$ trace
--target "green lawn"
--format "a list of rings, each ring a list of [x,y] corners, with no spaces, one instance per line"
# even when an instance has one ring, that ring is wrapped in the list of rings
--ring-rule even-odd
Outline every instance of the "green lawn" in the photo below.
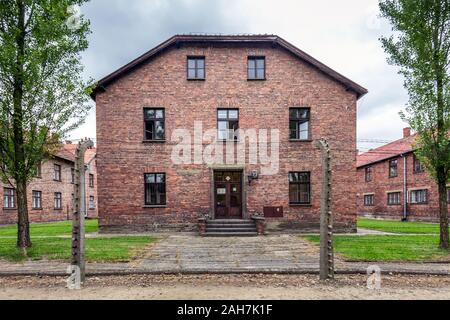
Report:
[[[361,228],[374,230],[392,233],[415,234],[439,234],[439,224],[424,223],[418,222],[406,222],[387,220],[381,220],[367,219],[360,218],[358,221],[358,227]]]
[[[148,236],[140,236],[138,237],[131,236],[127,237],[99,238],[86,239],[86,260],[92,262],[126,262],[132,260],[139,254],[140,250],[144,249],[149,244],[157,240],[156,238]],[[27,252],[27,259],[36,260],[64,260],[69,261],[71,254],[71,239],[57,238],[38,238],[32,239],[33,245]],[[20,261],[25,259],[16,248],[16,239],[0,239],[0,259],[11,261]]]
[[[71,236],[72,221],[45,224],[31,224],[30,230],[33,247],[27,250],[27,257],[23,257],[16,247],[17,226],[0,227],[0,259],[11,261],[19,261],[27,259],[36,260],[69,260],[71,256],[71,241],[70,237],[66,238],[60,236]],[[139,253],[144,248],[149,244],[156,241],[156,238],[148,236],[141,236],[137,237],[133,236],[111,237],[86,238],[86,260],[92,262],[122,262],[133,260]],[[93,233],[98,231],[98,220],[86,220],[86,233]]]
[[[391,262],[446,261],[450,261],[450,254],[438,248],[439,240],[438,236],[423,235],[389,236],[379,235],[357,236],[342,236],[338,235],[334,237],[334,244],[336,253],[342,256],[345,260],[352,261]],[[320,236],[307,236],[306,239],[319,245],[320,241]]]
[[[56,236],[71,235],[72,225],[72,221],[66,221],[62,222],[53,223],[37,224],[30,224],[30,231],[31,237],[36,236]],[[13,237],[17,236],[17,225],[12,226],[0,227],[0,237]],[[85,225],[86,233],[92,233],[98,231],[98,220],[86,220]]]

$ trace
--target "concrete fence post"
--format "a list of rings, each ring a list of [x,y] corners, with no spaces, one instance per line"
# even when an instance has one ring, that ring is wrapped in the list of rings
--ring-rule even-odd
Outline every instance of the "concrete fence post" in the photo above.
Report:
[[[322,139],[317,141],[316,146],[321,150],[323,177],[321,203],[320,232],[320,279],[323,280],[334,279],[334,263],[333,240],[333,214],[331,209],[332,193],[332,178],[331,159],[330,148],[326,140]]]

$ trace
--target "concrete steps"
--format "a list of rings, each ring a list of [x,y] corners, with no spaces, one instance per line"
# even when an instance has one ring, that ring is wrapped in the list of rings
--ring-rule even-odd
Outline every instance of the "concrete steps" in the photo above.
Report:
[[[256,224],[253,220],[209,220],[206,225],[206,231],[205,236],[208,237],[253,237],[258,236]]]

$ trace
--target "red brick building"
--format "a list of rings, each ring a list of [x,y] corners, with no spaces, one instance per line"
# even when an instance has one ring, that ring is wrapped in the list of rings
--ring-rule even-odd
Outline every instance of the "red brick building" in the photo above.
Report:
[[[100,81],[92,96],[97,106],[97,140],[99,217],[102,230],[174,228],[180,230],[191,230],[201,214],[207,214],[213,219],[248,219],[255,214],[265,214],[270,230],[306,230],[318,227],[322,176],[320,154],[313,140],[327,138],[333,150],[333,210],[336,215],[336,227],[342,231],[355,231],[356,203],[348,200],[356,196],[356,119],[358,99],[368,92],[364,88],[334,71],[278,36],[227,36],[181,35],[173,37]],[[262,163],[222,162],[211,163],[201,162],[175,164],[172,157],[179,144],[176,131],[182,128],[194,133],[190,138],[195,141],[194,122],[201,123],[203,131],[215,130],[219,141],[214,146],[220,148],[226,144],[222,140],[241,142],[233,133],[236,129],[279,130],[279,143],[274,144],[279,150],[279,170],[272,174],[264,174]],[[200,147],[207,147],[207,143],[201,140]],[[248,144],[244,152],[250,152]]]
[[[41,164],[37,177],[28,185],[28,205],[30,222],[46,222],[70,220],[73,209],[72,200],[73,194],[74,166],[76,145],[71,143],[66,143],[52,160],[47,161]],[[87,167],[86,176],[86,200],[88,215],[89,219],[98,217],[97,208],[97,198],[96,149],[87,150],[85,161]],[[0,225],[13,224],[17,222],[17,204],[16,193],[14,187],[4,182],[0,187]]]
[[[439,203],[437,183],[431,178],[414,154],[413,143],[418,135],[411,133],[411,129],[405,127],[403,134],[403,138],[358,156],[358,213],[362,216],[393,219],[402,219],[439,222]],[[450,183],[449,185],[449,196],[450,194]]]

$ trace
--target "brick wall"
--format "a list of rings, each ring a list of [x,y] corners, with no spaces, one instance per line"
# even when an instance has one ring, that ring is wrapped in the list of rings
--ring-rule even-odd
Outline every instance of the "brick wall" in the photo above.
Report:
[[[404,212],[404,202],[405,198],[404,185],[404,158],[398,157],[398,176],[394,178],[389,178],[389,160],[370,165],[373,169],[373,179],[370,183],[365,181],[365,169],[367,166],[358,169],[358,194],[357,198],[358,208],[358,213],[363,216],[383,218],[402,219]],[[414,173],[414,155],[411,153],[406,156],[407,164],[407,179],[408,195],[411,190],[422,189],[428,190],[428,204],[415,204],[409,203],[407,206],[407,212],[410,220],[434,221],[435,222],[439,221],[439,212],[438,191],[437,184],[432,180],[427,172],[418,173]],[[388,205],[387,192],[401,192],[401,205]],[[364,206],[364,194],[374,194],[375,198],[374,206]]]
[[[171,161],[171,150],[176,143],[169,141],[173,130],[179,128],[193,129],[194,121],[202,121],[204,130],[217,128],[217,107],[239,108],[240,114],[240,128],[279,129],[281,133],[280,158],[280,171],[277,175],[263,177],[246,187],[248,213],[261,213],[264,206],[284,206],[284,218],[268,219],[272,229],[297,229],[316,228],[319,223],[321,181],[320,154],[312,142],[289,142],[289,107],[311,107],[312,139],[327,138],[331,146],[333,158],[333,210],[336,215],[336,224],[343,230],[354,230],[356,218],[356,107],[356,95],[328,77],[284,50],[268,46],[252,47],[239,46],[231,47],[207,47],[183,45],[179,48],[170,49],[107,87],[105,92],[97,94],[97,131],[98,187],[100,223],[103,229],[152,229],[157,225],[181,228],[188,228],[195,223],[199,213],[211,212],[211,170],[205,165],[174,165]],[[144,184],[143,177],[145,172],[165,172],[167,176],[167,206],[160,208],[144,208]],[[166,113],[166,143],[143,143],[143,107],[163,107]],[[312,202],[310,206],[289,206],[288,171],[311,171],[312,187]],[[190,55],[202,55],[206,57],[206,81],[186,81],[186,57]],[[266,56],[267,81],[247,81],[247,59],[249,55]],[[258,170],[259,166],[245,165],[245,171]]]
[[[71,182],[71,170],[74,166],[73,162],[63,160],[58,158],[53,160],[43,163],[41,167],[42,172],[41,177],[33,180],[28,187],[28,199],[29,216],[30,222],[46,222],[70,220],[73,209],[72,200],[73,189],[74,185]],[[90,164],[86,173],[86,203],[89,208],[89,197],[94,196],[97,203],[96,168],[96,162],[95,157]],[[17,210],[4,209],[4,187],[11,187],[6,184],[0,184],[0,225],[13,224],[17,223]],[[32,192],[33,190],[42,192],[42,209],[32,209]],[[54,194],[59,191],[62,195],[62,208],[57,210],[54,206]],[[54,165],[57,164],[61,166],[61,181],[54,181]],[[88,218],[97,218],[97,205],[94,209],[88,209]],[[94,188],[89,187],[89,173],[94,174]]]

